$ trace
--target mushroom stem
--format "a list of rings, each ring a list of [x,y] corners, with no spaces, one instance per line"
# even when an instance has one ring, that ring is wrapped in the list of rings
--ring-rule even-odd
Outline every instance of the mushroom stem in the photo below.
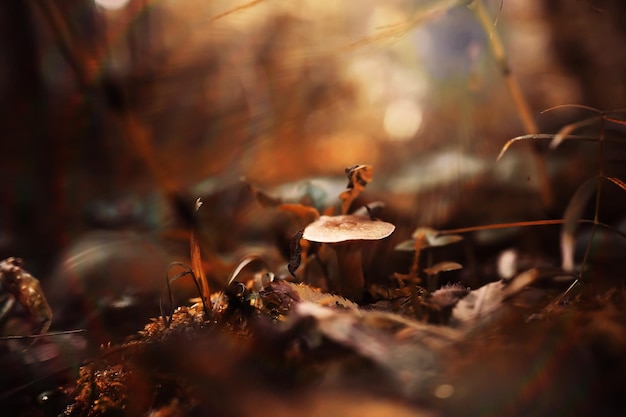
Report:
[[[332,245],[337,255],[338,266],[340,277],[339,290],[341,295],[354,301],[361,301],[363,297],[363,292],[365,285],[365,281],[362,269],[362,259],[360,242],[351,241],[353,242],[344,242]]]

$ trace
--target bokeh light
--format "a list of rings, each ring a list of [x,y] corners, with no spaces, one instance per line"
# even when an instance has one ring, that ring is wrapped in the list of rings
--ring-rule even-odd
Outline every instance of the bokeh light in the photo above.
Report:
[[[408,140],[415,136],[419,129],[422,123],[422,109],[414,100],[406,99],[399,99],[390,103],[386,108],[384,118],[384,128],[390,140]]]
[[[131,1],[129,0],[94,0],[97,6],[98,6],[104,9],[111,10],[118,10],[124,8]]]

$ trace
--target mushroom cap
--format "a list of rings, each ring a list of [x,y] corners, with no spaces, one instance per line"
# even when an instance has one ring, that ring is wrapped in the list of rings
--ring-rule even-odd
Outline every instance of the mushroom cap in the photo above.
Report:
[[[308,241],[322,243],[338,243],[346,241],[363,240],[377,240],[382,239],[390,235],[395,229],[394,225],[387,222],[376,220],[371,220],[369,217],[357,215],[339,215],[335,216],[322,216],[317,220],[306,227],[302,237]]]

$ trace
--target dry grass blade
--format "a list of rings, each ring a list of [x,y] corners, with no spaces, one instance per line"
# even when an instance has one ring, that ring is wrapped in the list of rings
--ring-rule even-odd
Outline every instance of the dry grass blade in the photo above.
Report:
[[[501,150],[496,160],[499,161],[512,144],[518,141],[526,140],[541,139],[552,139],[554,135],[548,134],[527,134],[529,135],[524,135],[516,137],[507,141]]]
[[[518,81],[509,65],[508,59],[504,45],[501,38],[495,29],[494,25],[483,0],[474,0],[467,5],[472,9],[482,28],[488,37],[489,45],[497,64],[504,79],[521,121],[525,129],[526,133],[531,134],[537,133],[538,129],[527,100],[522,92]]]
[[[577,190],[567,206],[564,216],[561,236],[562,268],[566,271],[571,272],[574,267],[574,245],[575,241],[574,236],[582,214],[590,199],[593,194],[597,189],[597,177],[592,177],[585,181]]]
[[[564,140],[569,137],[572,132],[580,128],[597,122],[603,119],[605,116],[597,116],[577,122],[569,124],[563,127],[554,137],[550,145],[550,149],[556,149],[562,142]]]
[[[252,254],[243,257],[238,263],[236,267],[232,270],[226,282],[225,288],[229,288],[237,279],[244,270],[248,268],[255,263],[260,264],[261,268],[259,268],[268,271],[268,266],[264,259],[257,255]],[[213,306],[213,317],[217,317],[218,313],[223,302],[224,292],[221,292],[219,296],[215,302]]]
[[[603,178],[605,178],[622,189],[622,190],[626,191],[626,182],[620,179],[615,177],[610,177],[606,176]]]
[[[563,219],[548,219],[546,220],[537,220],[492,224],[488,225],[472,226],[463,228],[443,230],[439,232],[443,235],[453,233],[468,233],[486,230],[489,230],[520,227],[545,226],[552,225],[562,225],[567,221]],[[594,224],[605,229],[610,230],[626,239],[626,233],[623,232],[607,224],[587,219],[579,219],[577,223]],[[413,245],[413,241],[409,240],[402,243],[395,247],[398,250],[408,250],[409,244]]]
[[[264,259],[257,255],[251,254],[253,255],[248,255],[242,258],[237,265],[232,271],[226,283],[226,287],[232,284],[242,272],[243,270],[247,268],[254,263],[259,263],[263,269],[267,270],[268,268],[266,263]]]
[[[398,23],[377,28],[377,32],[372,35],[352,43],[347,48],[354,48],[379,43],[383,43],[391,41],[405,35],[420,24],[431,20],[446,13],[455,8],[470,4],[472,0],[430,0],[420,2],[416,10],[409,19],[403,21]]]
[[[566,108],[574,108],[587,110],[596,113],[600,114],[604,113],[600,110],[593,107],[579,104],[561,104],[563,105],[558,105],[544,110],[540,113],[542,114],[556,110]]]
[[[166,313],[162,296],[159,302],[160,311],[162,319],[166,328],[170,326],[173,316],[175,307],[174,302],[174,298],[171,286],[173,282],[182,277],[189,275],[191,275],[197,290],[200,295],[202,292],[201,287],[193,272],[193,270],[183,263],[179,262],[172,262],[168,267],[165,277],[167,297],[169,304],[169,312]],[[182,271],[170,277],[170,271],[175,267],[182,268]],[[208,308],[204,304],[204,299],[201,297],[205,312]]]
[[[511,69],[503,42],[495,28],[491,18],[483,0],[473,0],[468,6],[473,11],[483,30],[488,36],[489,45],[496,63],[505,82],[519,117],[527,134],[534,134],[538,133],[538,128],[529,104],[521,88],[518,80]],[[534,169],[539,180],[539,189],[543,203],[547,207],[552,206],[554,197],[550,182],[548,176],[546,164],[536,148],[532,147],[527,150],[532,157],[533,161]]]
[[[66,336],[72,334],[78,334],[87,332],[87,329],[75,329],[73,330],[66,330],[60,331],[48,332],[44,334],[19,335],[1,336],[0,340],[15,340],[36,339],[61,336]]]
[[[618,119],[611,117],[605,117],[605,120],[609,122],[624,126],[626,126],[626,121],[619,119]]]
[[[515,142],[525,140],[555,140],[556,134],[530,134],[528,135],[524,135],[513,138],[506,142],[498,155],[497,160],[498,161],[503,157],[505,153]],[[561,140],[570,139],[570,140],[591,141],[596,142],[600,140],[595,136],[573,135],[568,134],[562,136]]]
[[[560,224],[564,223],[564,221],[560,219],[550,219],[546,220],[538,220],[504,223],[493,224],[489,225],[471,226],[462,228],[454,229],[443,230],[438,233],[445,235],[453,234],[468,233],[486,230],[490,230],[499,229],[519,227],[542,226]]]

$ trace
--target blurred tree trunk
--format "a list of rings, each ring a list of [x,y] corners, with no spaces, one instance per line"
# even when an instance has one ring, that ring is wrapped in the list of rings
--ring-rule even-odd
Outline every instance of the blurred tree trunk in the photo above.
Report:
[[[2,219],[0,224],[3,241],[0,247],[3,258],[10,255],[24,256],[30,252],[45,257],[47,251],[41,250],[60,236],[63,220],[49,221],[59,208],[56,200],[55,181],[56,174],[54,140],[49,133],[48,100],[40,70],[40,54],[35,23],[30,2],[21,0],[8,0],[0,3],[0,35],[2,62],[0,105],[0,123],[3,133],[0,143],[0,163],[3,175],[0,182],[1,212]]]
[[[0,70],[0,124],[3,134],[0,143],[0,256],[17,256],[26,258],[35,274],[38,267],[48,265],[70,238],[70,231],[75,228],[83,208],[79,202],[84,201],[84,193],[92,195],[98,187],[84,188],[81,184],[87,183],[83,177],[103,176],[108,169],[107,155],[101,148],[102,117],[97,108],[102,106],[98,87],[86,89],[67,53],[64,53],[61,33],[50,15],[51,8],[68,28],[70,39],[77,38],[85,48],[96,49],[100,35],[94,3],[83,0],[54,1],[50,0],[7,0],[0,3],[0,58],[3,64]],[[78,52],[79,61],[85,57]]]

